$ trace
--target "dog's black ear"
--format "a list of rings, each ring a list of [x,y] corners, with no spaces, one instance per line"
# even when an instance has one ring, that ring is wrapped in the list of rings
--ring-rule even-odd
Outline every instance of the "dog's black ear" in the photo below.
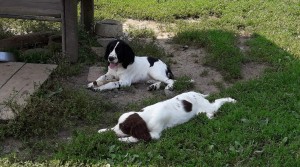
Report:
[[[126,43],[124,41],[120,40],[119,39],[119,44],[117,48],[116,47],[116,52],[120,63],[122,63],[123,68],[125,68],[126,69],[128,65],[132,64],[134,61],[135,55],[132,48]]]
[[[129,135],[134,137],[138,139],[141,139],[145,141],[150,141],[151,139],[150,133],[145,121],[136,113],[131,115],[130,115],[124,122],[120,124],[120,128],[122,132]]]

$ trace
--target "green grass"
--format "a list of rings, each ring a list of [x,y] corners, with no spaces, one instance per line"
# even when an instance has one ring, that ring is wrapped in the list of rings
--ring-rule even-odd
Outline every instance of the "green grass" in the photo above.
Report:
[[[221,166],[225,164],[232,166],[236,165],[243,166],[295,166],[299,165],[299,149],[300,125],[298,124],[300,117],[299,109],[300,83],[299,77],[300,73],[300,63],[291,64],[291,69],[283,72],[269,74],[262,79],[241,84],[238,84],[231,88],[212,98],[227,96],[229,93],[231,97],[237,99],[238,103],[225,105],[213,120],[209,120],[203,115],[197,117],[188,123],[176,127],[165,131],[159,141],[155,141],[148,143],[141,143],[129,145],[116,142],[111,133],[101,134],[93,134],[89,136],[82,132],[82,134],[63,149],[59,155],[67,159],[82,159],[83,161],[96,162],[104,160],[114,164],[122,165],[131,164],[139,164],[143,166],[151,164],[156,166],[175,165],[180,164],[184,166],[194,165],[209,166]],[[84,154],[76,156],[79,152]],[[292,80],[298,80],[295,82],[289,82]]]
[[[130,110],[138,110],[146,106],[165,99],[167,97],[156,96],[138,103],[133,103],[119,108],[113,104],[109,104],[107,99],[92,95],[85,90],[62,85],[62,80],[67,77],[79,74],[85,65],[89,65],[102,60],[89,52],[89,46],[95,45],[94,40],[86,34],[82,34],[83,47],[80,48],[80,60],[78,64],[72,65],[63,61],[52,77],[39,92],[35,94],[24,112],[16,120],[5,122],[0,122],[0,142],[5,141],[9,136],[20,140],[23,145],[18,153],[6,155],[2,152],[4,148],[0,146],[0,155],[9,159],[0,158],[0,166],[19,166],[23,164],[49,166],[54,164],[75,166],[96,165],[100,166],[108,163],[117,166],[149,166],[265,166],[300,166],[300,102],[300,60],[299,30],[300,24],[300,5],[298,1],[291,0],[281,1],[207,1],[193,0],[189,1],[175,0],[160,1],[132,0],[120,1],[111,0],[107,1],[95,1],[95,17],[99,19],[107,18],[120,19],[128,18],[152,20],[175,23],[177,28],[174,41],[181,44],[195,45],[205,48],[208,53],[206,64],[217,69],[235,85],[209,97],[212,100],[216,98],[228,96],[237,99],[237,104],[225,104],[213,120],[208,120],[203,114],[184,124],[163,132],[160,140],[147,143],[127,144],[118,142],[113,133],[96,134],[98,126],[113,126],[121,113]],[[272,68],[260,78],[256,80],[234,83],[241,75],[241,64],[254,61],[269,64]],[[153,44],[146,44],[139,42],[130,43],[138,55],[144,56],[151,55],[169,62],[168,57],[162,48],[158,48]],[[250,40],[245,44],[251,48],[247,53],[241,53],[237,47],[239,34],[252,34]],[[60,139],[55,135],[65,129],[70,132],[70,140]],[[183,18],[197,18],[197,22],[185,22]],[[0,32],[0,37],[11,36],[10,32]],[[183,84],[179,84],[181,91],[190,89]],[[21,23],[23,30],[30,26]],[[37,162],[28,162],[24,160],[32,160]],[[143,32],[136,34],[148,34]]]
[[[174,84],[174,90],[181,93],[184,92],[188,91],[193,89],[194,85],[194,83],[190,81],[193,79],[187,76],[182,76],[177,78],[176,77],[176,82]]]

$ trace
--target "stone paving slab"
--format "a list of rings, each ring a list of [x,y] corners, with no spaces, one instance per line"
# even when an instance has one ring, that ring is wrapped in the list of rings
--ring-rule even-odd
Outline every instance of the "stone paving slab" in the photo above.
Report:
[[[6,63],[0,63],[0,90],[4,84],[20,69],[23,65],[24,65],[26,64],[22,62],[18,62],[12,63],[13,62],[10,62]]]
[[[102,75],[106,74],[105,73],[104,68],[105,67],[93,66],[89,68],[89,71],[87,80],[88,82],[92,82],[94,81]]]
[[[53,70],[57,67],[57,65],[49,64],[40,64],[24,63],[23,65],[20,63],[14,63],[0,63],[0,83],[4,83],[0,89],[0,119],[6,120],[14,118],[14,115],[12,111],[6,104],[8,102],[14,102],[19,105],[24,106],[26,105],[26,101],[39,87],[49,76]]]

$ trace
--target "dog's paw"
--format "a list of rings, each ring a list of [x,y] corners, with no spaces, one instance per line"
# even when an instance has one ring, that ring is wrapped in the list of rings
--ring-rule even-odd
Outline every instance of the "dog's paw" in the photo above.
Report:
[[[234,103],[238,102],[234,99],[230,98],[226,99],[228,100],[228,102]]]
[[[149,80],[145,82],[148,84],[153,84],[157,82],[156,80]]]
[[[102,129],[98,130],[98,133],[102,133],[108,131],[108,129]]]
[[[94,81],[94,82],[89,83],[87,86],[88,89],[92,89],[99,86],[100,85],[96,82],[98,81]]]
[[[87,85],[87,89],[92,89],[94,86],[93,82],[88,84]]]
[[[166,90],[173,91],[174,89],[173,85],[167,85],[165,88]]]
[[[135,143],[139,141],[139,140],[133,137],[124,137],[122,138],[118,138],[119,141],[127,143]]]
[[[157,87],[156,86],[152,84],[153,85],[148,86],[147,90],[150,91],[157,90]]]
[[[94,87],[90,89],[95,92],[100,92],[102,90],[98,87]]]
[[[214,114],[210,113],[206,113],[206,115],[208,118],[209,119],[213,119],[214,118]]]
[[[128,142],[128,137],[123,137],[125,138],[119,138],[117,139],[121,142]]]

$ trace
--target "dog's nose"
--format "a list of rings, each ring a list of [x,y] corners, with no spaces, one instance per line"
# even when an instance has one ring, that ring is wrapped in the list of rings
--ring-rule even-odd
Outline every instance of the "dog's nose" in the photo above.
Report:
[[[112,61],[116,58],[112,57],[109,57],[108,60],[110,61]]]

